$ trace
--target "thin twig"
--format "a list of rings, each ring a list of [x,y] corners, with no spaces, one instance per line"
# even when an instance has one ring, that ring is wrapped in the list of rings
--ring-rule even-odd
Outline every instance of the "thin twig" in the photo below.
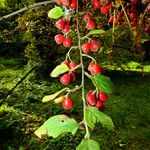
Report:
[[[51,3],[55,3],[57,1],[55,0],[50,0],[52,1],[47,1],[41,2],[31,5],[25,7],[21,9],[10,14],[6,15],[1,18],[0,19],[1,22],[3,19],[6,19],[13,16],[21,13],[31,8],[37,7],[42,5],[46,5]]]

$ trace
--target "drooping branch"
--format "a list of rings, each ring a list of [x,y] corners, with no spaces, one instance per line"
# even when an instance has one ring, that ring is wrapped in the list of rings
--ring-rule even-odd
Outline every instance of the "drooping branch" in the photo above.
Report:
[[[13,16],[21,13],[31,8],[34,8],[42,5],[46,5],[51,3],[55,3],[57,1],[55,0],[50,0],[52,1],[47,1],[41,2],[31,5],[25,7],[21,9],[10,14],[6,15],[1,18],[0,19],[1,22],[3,19],[6,19]]]

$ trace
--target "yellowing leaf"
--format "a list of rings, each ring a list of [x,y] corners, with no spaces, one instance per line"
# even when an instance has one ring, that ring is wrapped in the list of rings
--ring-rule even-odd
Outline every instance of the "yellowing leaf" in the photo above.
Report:
[[[65,64],[61,64],[59,65],[51,72],[50,76],[53,77],[57,77],[61,74],[65,73],[65,72],[69,71],[69,67]]]
[[[78,129],[79,125],[74,119],[67,117],[69,116],[63,115],[58,115],[54,116],[50,118],[39,128],[35,131],[35,133],[40,139],[42,136],[43,135],[53,136],[51,137],[55,138],[62,134],[62,133],[71,132],[73,134],[75,134]]]

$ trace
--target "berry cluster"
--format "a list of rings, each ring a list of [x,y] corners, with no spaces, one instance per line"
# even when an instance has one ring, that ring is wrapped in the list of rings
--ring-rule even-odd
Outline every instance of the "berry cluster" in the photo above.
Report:
[[[75,79],[74,69],[75,69],[77,65],[75,61],[71,61],[70,64],[66,59],[63,63],[62,61],[62,64],[66,64],[69,68],[73,70],[74,71],[70,71],[67,73],[63,74],[60,78],[60,82],[65,85],[67,85],[71,83],[69,82],[75,81],[76,77]]]
[[[76,0],[56,0],[57,4],[63,6],[64,6],[70,9],[75,9],[77,7],[77,3]]]
[[[103,92],[101,92],[89,91],[86,95],[86,102],[90,108],[92,106],[96,107],[101,111],[102,111],[106,108],[105,107],[104,103],[106,103],[108,98],[107,94]]]

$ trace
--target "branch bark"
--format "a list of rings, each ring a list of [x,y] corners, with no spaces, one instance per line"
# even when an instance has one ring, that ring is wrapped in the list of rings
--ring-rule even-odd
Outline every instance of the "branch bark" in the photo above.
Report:
[[[31,8],[37,7],[42,5],[46,5],[51,3],[55,3],[57,1],[55,0],[50,0],[52,1],[47,1],[41,2],[31,5],[25,7],[21,9],[10,14],[6,15],[1,18],[0,19],[1,22],[3,19],[6,19],[13,16],[21,13]]]

